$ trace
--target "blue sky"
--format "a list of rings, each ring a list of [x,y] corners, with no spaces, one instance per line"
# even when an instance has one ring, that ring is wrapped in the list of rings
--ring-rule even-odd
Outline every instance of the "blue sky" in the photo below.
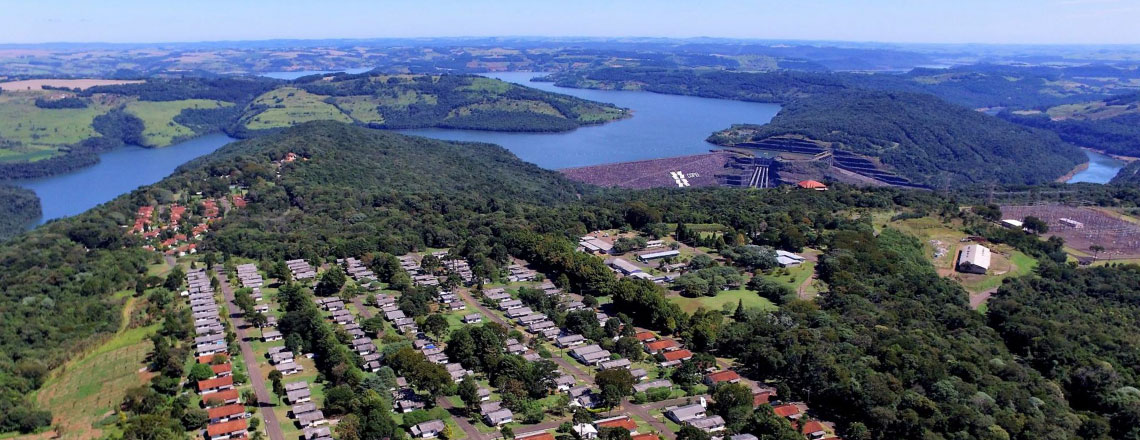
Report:
[[[572,1],[514,0],[371,0],[225,0],[4,0],[0,15],[0,43],[73,42],[171,42],[233,40],[458,36],[595,36],[714,37],[931,43],[1042,43],[1053,44],[1140,43],[1140,0],[737,0],[576,0]]]

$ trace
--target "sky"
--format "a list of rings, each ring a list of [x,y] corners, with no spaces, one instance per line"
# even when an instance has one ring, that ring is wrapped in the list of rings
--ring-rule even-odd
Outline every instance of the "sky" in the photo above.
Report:
[[[562,1],[526,0],[179,0],[4,0],[0,6],[0,43],[85,42],[142,43],[285,39],[484,36],[712,37],[910,43],[1082,44],[1140,44],[1140,0],[642,0],[584,0]]]

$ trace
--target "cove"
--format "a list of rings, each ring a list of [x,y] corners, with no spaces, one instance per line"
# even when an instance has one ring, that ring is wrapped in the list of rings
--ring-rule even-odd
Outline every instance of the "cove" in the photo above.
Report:
[[[224,145],[237,140],[223,134],[210,134],[162,148],[144,148],[133,146],[121,147],[100,155],[100,163],[70,173],[34,179],[16,180],[10,183],[33,190],[41,200],[42,215],[37,224],[41,224],[49,220],[76,215],[144,185],[152,184],[171,174],[177,167],[190,160],[212,152]]]
[[[1126,164],[1125,162],[1104,154],[1085,149],[1083,151],[1089,159],[1089,164],[1087,168],[1073,175],[1066,183],[1094,183],[1105,184],[1115,177]]]
[[[583,127],[569,132],[555,133],[516,133],[447,129],[424,129],[398,130],[402,133],[446,140],[493,143],[508,149],[521,159],[549,169],[554,169],[703,153],[717,147],[704,141],[712,133],[738,123],[764,124],[770,121],[780,109],[780,105],[675,95],[669,95],[640,91],[610,91],[556,87],[550,82],[529,82],[531,78],[546,74],[530,72],[490,73],[486,76],[534,88],[595,101],[612,103],[632,110],[633,117],[601,125]]]

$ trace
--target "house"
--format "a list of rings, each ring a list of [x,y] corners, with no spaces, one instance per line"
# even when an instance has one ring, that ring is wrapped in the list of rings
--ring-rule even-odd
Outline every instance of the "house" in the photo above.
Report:
[[[648,377],[648,373],[645,369],[641,368],[630,369],[631,376],[637,381],[643,380]]]
[[[631,262],[623,258],[612,258],[606,260],[605,264],[622,274],[628,276],[638,273],[643,273],[642,269]]]
[[[555,437],[551,434],[547,432],[543,431],[536,431],[522,434],[515,437],[515,440],[555,440]]]
[[[558,337],[555,342],[558,347],[562,348],[566,348],[573,347],[584,344],[586,340],[584,336],[577,334],[572,334],[566,336]]]
[[[263,333],[262,337],[262,341],[265,342],[278,341],[283,339],[283,336],[281,332],[275,330],[269,331]]]
[[[801,411],[796,405],[788,404],[779,405],[772,408],[774,413],[778,416],[794,420],[799,418],[803,415]]]
[[[246,420],[243,418],[210,425],[207,428],[207,437],[211,440],[223,440],[227,439],[245,437],[248,427]]]
[[[603,361],[598,364],[599,369],[606,370],[622,368],[628,369],[632,364],[629,359],[617,359],[613,360]]]
[[[679,424],[685,423],[691,420],[697,419],[705,417],[705,407],[698,403],[675,407],[668,409],[665,413],[666,417]]]
[[[411,427],[410,431],[413,436],[419,438],[435,438],[446,429],[446,424],[441,420],[431,420],[420,423]]]
[[[1022,221],[1014,219],[1004,219],[1000,221],[1002,226],[1011,229],[1017,230],[1021,230],[1025,227]]]
[[[572,376],[563,374],[565,375],[557,377],[554,381],[557,390],[563,392],[567,391],[571,388],[576,384],[576,380]]]
[[[327,423],[322,411],[318,410],[315,410],[300,414],[295,414],[296,420],[301,427],[311,427]]]
[[[521,325],[527,325],[531,324],[548,319],[547,316],[541,313],[533,313],[525,316],[519,317],[516,321]]]
[[[198,381],[198,392],[204,397],[208,394],[229,389],[233,389],[234,385],[232,376],[226,376],[217,378]]]
[[[304,370],[302,366],[291,361],[290,361],[275,365],[275,368],[284,375],[286,376],[299,373]]]
[[[612,250],[613,244],[605,240],[592,236],[585,236],[580,238],[579,245],[583,250],[589,253],[602,254],[609,254]]]
[[[318,406],[314,403],[308,402],[306,403],[297,404],[292,406],[291,411],[294,417],[298,415],[318,410]]]
[[[208,394],[203,396],[203,403],[209,407],[213,407],[238,403],[240,398],[239,390],[233,389],[228,389]]]
[[[464,316],[462,321],[466,324],[473,324],[482,322],[482,317],[479,313],[469,314]]]
[[[332,432],[330,428],[321,426],[323,427],[312,427],[304,429],[302,439],[305,440],[332,440]]]
[[[232,372],[232,365],[229,363],[223,363],[225,364],[209,365],[213,373],[215,378],[225,376],[229,376]]]
[[[504,314],[510,319],[514,319],[535,313],[528,307],[520,307],[518,308],[510,309],[506,310]]]
[[[646,392],[651,389],[658,388],[671,388],[673,385],[671,381],[667,379],[658,379],[648,382],[634,385],[633,388],[635,392]]]
[[[984,274],[988,271],[991,260],[991,251],[986,247],[979,244],[970,244],[961,249],[957,265],[959,272],[980,274]]]
[[[505,311],[509,310],[523,307],[523,303],[519,300],[515,299],[505,300],[499,303],[499,309]]]
[[[502,402],[498,401],[493,402],[486,402],[480,404],[480,414],[485,415],[492,412],[496,411],[502,408]]]
[[[715,415],[713,416],[688,420],[688,424],[708,433],[724,431],[726,428],[724,419],[720,416]]]
[[[213,424],[225,422],[241,418],[245,418],[248,416],[243,405],[237,404],[226,405],[207,409],[209,423]]]
[[[663,339],[650,342],[645,344],[645,351],[651,354],[655,354],[664,351],[673,351],[681,348],[680,344],[672,339]]]
[[[573,426],[572,430],[576,435],[577,438],[581,440],[592,440],[598,438],[598,430],[592,425],[585,423],[581,423]]]
[[[657,340],[657,336],[653,333],[649,331],[639,331],[635,333],[635,337],[639,342],[646,343],[652,342]]]
[[[484,421],[490,426],[501,426],[501,425],[513,422],[513,413],[508,409],[500,409],[488,413],[484,415]]]
[[[651,433],[645,433],[643,434],[632,435],[630,440],[661,440],[657,434]]]
[[[771,388],[767,388],[756,391],[754,391],[753,396],[753,402],[754,406],[758,406],[762,405],[769,404],[772,398],[776,396],[776,390]]]
[[[807,259],[804,257],[794,253],[781,250],[776,250],[778,264],[782,267],[796,267],[802,264]]]
[[[294,361],[294,354],[290,351],[285,350],[276,353],[270,354],[270,364],[277,364],[290,363]]]
[[[490,390],[486,388],[477,388],[477,395],[480,401],[484,402],[490,399],[492,394]]]
[[[638,255],[638,259],[644,262],[648,262],[653,260],[667,258],[671,258],[679,256],[680,252],[677,250],[666,250],[668,251],[663,251],[647,253]]]
[[[595,421],[594,425],[597,429],[608,428],[623,428],[633,433],[637,433],[637,425],[629,416],[622,416],[612,417]]]
[[[402,399],[397,401],[396,405],[399,409],[401,413],[408,413],[418,409],[422,409],[427,406],[422,401],[409,399]]]
[[[304,403],[311,401],[311,394],[310,390],[306,387],[301,389],[288,391],[286,393],[286,400],[292,404]]]
[[[818,191],[827,191],[827,186],[820,182],[813,180],[804,180],[800,181],[796,184],[799,188],[808,189]]]
[[[391,321],[402,318],[405,318],[406,316],[403,311],[399,310],[393,310],[395,311],[385,312],[385,319]]]
[[[823,439],[827,434],[826,429],[822,423],[813,420],[805,423],[800,428],[801,433],[811,440],[816,440]]]
[[[526,347],[518,343],[513,343],[515,344],[510,344],[506,346],[506,351],[511,354],[520,355],[526,352]]]
[[[729,370],[725,370],[706,375],[704,379],[704,383],[709,386],[713,386],[722,383],[739,383],[742,379],[736,371]]]
[[[603,349],[597,344],[588,345],[576,348],[570,351],[571,356],[584,364],[592,365],[603,360],[609,359],[611,353],[608,351]]]
[[[533,333],[542,333],[545,335],[544,331],[554,328],[556,328],[556,324],[552,321],[548,320],[543,320],[541,321],[532,323],[526,326],[526,331]]]
[[[663,353],[664,361],[659,365],[664,366],[671,366],[680,364],[683,361],[692,358],[693,354],[689,350],[684,349],[678,350]]]

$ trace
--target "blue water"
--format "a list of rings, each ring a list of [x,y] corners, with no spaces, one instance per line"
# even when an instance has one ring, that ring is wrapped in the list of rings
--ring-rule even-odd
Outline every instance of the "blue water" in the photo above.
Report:
[[[1087,169],[1077,173],[1065,183],[1079,183],[1083,182],[1104,184],[1109,182],[1127,163],[1103,154],[1088,150],[1083,150],[1089,159],[1089,165]]]
[[[351,69],[347,69],[328,71],[304,70],[306,71],[289,71],[269,72],[260,74],[260,76],[277,79],[287,80],[291,80],[305,76],[319,74],[325,74],[343,72],[351,74],[363,73],[373,69],[371,68],[355,68]]]
[[[717,147],[704,141],[712,133],[738,123],[765,124],[780,110],[780,105],[631,91],[608,91],[556,87],[552,83],[530,82],[531,78],[544,74],[526,72],[490,73],[487,76],[552,92],[561,93],[595,101],[612,103],[632,110],[634,117],[597,126],[589,126],[562,133],[514,133],[445,129],[425,129],[401,130],[402,133],[447,140],[487,142],[503,146],[524,160],[549,169],[554,169],[702,153]]]
[[[137,147],[122,147],[100,155],[100,162],[96,165],[65,174],[41,178],[12,181],[17,185],[33,190],[40,197],[43,212],[38,224],[53,219],[75,215],[145,185],[154,183],[171,174],[175,168],[188,161],[216,150],[226,144],[237,140],[222,134],[214,134],[200,137],[163,148],[150,149]]]

